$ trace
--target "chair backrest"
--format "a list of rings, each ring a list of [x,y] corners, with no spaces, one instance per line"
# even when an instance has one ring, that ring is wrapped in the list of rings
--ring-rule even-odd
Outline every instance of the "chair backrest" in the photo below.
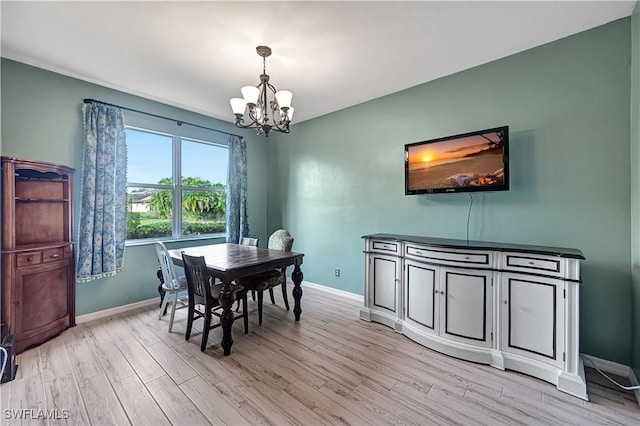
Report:
[[[179,288],[180,284],[177,278],[178,276],[176,272],[175,267],[166,247],[162,242],[156,240],[155,247],[157,256],[160,263],[165,287],[172,288]]]
[[[188,255],[182,252],[182,256],[187,282],[189,301],[193,300],[197,304],[206,304],[211,295],[209,277],[206,270],[206,265],[205,258],[201,256],[197,257]]]
[[[279,229],[272,233],[269,239],[268,244],[268,248],[277,250],[286,251],[288,252],[292,250],[294,239],[287,230],[283,229]]]
[[[253,246],[257,247],[258,245],[259,240],[258,238],[242,237],[240,241],[240,245],[244,245]]]

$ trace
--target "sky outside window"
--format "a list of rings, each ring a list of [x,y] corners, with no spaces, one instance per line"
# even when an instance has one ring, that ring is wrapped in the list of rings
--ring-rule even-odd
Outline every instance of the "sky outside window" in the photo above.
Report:
[[[131,182],[156,184],[163,178],[170,178],[172,174],[172,138],[168,136],[127,129],[128,165],[127,181]],[[182,139],[182,177],[195,177],[209,181],[213,184],[218,183],[226,184],[227,163],[228,159],[227,148],[189,140]]]
[[[227,147],[221,147],[189,140],[182,140],[182,177],[196,177],[201,179],[210,181],[212,184],[219,183],[226,185],[226,180],[228,157]]]
[[[157,184],[163,178],[172,176],[172,138],[167,136],[127,129],[127,155],[128,159],[127,182],[150,183]]]

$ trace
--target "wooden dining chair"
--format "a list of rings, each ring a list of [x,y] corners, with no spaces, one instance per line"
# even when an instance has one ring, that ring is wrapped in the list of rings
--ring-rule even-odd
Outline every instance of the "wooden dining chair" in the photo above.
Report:
[[[258,308],[259,324],[262,325],[263,301],[263,291],[269,290],[271,301],[274,305],[275,303],[273,292],[273,288],[280,285],[282,289],[284,303],[287,310],[289,310],[289,305],[286,290],[286,268],[282,268],[238,279],[236,282],[248,291],[255,291],[258,296]],[[281,229],[276,231],[270,236],[268,246],[269,249],[285,251],[291,251],[294,239],[287,230]]]
[[[194,319],[204,318],[201,346],[201,351],[205,351],[210,330],[220,326],[220,322],[211,325],[212,315],[221,316],[221,307],[219,302],[219,298],[222,284],[212,284],[212,278],[208,275],[204,257],[200,257],[190,256],[182,252],[182,257],[186,274],[188,293],[189,297],[188,302],[188,308],[187,325],[185,335],[185,340],[189,341]],[[241,316],[244,320],[244,333],[248,333],[247,291],[236,284],[232,284],[231,289],[235,300],[242,300],[243,305],[242,314],[233,318],[238,320]]]
[[[245,245],[257,247],[259,242],[259,238],[243,237],[240,240],[239,244],[241,245]]]
[[[176,269],[165,245],[159,241],[155,241],[155,248],[160,265],[163,279],[162,288],[164,294],[160,308],[158,319],[165,315],[169,301],[172,301],[171,314],[169,322],[169,331],[171,333],[176,309],[187,307],[186,299],[187,283],[185,276],[180,276],[176,273]]]
[[[242,237],[240,240],[239,244],[242,245],[252,246],[257,247],[259,242],[259,238],[246,237]],[[256,296],[255,291],[251,291],[252,299],[252,300],[256,301]],[[238,312],[240,307],[240,301],[238,301],[237,304],[236,308],[236,312]]]
[[[268,243],[268,248],[281,251],[290,252],[294,243],[294,239],[288,231],[284,229],[281,229],[274,232],[270,237]],[[281,285],[282,295],[286,310],[289,310],[289,306],[286,288],[286,268],[282,268],[282,281],[268,288],[272,305],[275,304],[273,289],[276,285]]]

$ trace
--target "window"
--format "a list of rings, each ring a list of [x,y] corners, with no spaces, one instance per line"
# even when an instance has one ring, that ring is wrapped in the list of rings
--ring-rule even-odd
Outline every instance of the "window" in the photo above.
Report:
[[[226,146],[209,142],[135,128],[127,127],[128,164],[127,185],[127,240],[135,240],[220,234],[226,231],[225,225],[226,199],[225,187],[228,159],[228,150]]]

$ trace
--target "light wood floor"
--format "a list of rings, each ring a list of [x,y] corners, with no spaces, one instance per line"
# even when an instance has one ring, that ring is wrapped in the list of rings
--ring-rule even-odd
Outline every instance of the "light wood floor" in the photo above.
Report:
[[[188,342],[184,341],[185,310],[178,311],[173,332],[168,334],[168,314],[159,322],[156,308],[146,308],[79,325],[38,347],[28,350],[18,357],[19,371],[16,380],[1,385],[1,424],[154,425],[231,424],[304,425],[327,424],[408,424],[419,425],[442,424],[557,424],[561,425],[640,424],[640,409],[632,394],[611,389],[597,373],[590,371],[588,375],[590,401],[586,402],[558,391],[550,384],[528,376],[455,359],[424,348],[386,327],[358,319],[359,303],[312,288],[305,288],[301,323],[295,323],[291,312],[285,311],[279,298],[275,306],[265,300],[264,325],[257,327],[257,304],[250,302],[250,334],[242,335],[242,320],[234,324],[234,343],[231,356],[222,357],[219,328],[212,332],[207,352],[200,353],[200,333],[194,334]],[[35,420],[10,418],[7,409],[26,409]],[[47,410],[59,419],[44,420],[43,411]]]

